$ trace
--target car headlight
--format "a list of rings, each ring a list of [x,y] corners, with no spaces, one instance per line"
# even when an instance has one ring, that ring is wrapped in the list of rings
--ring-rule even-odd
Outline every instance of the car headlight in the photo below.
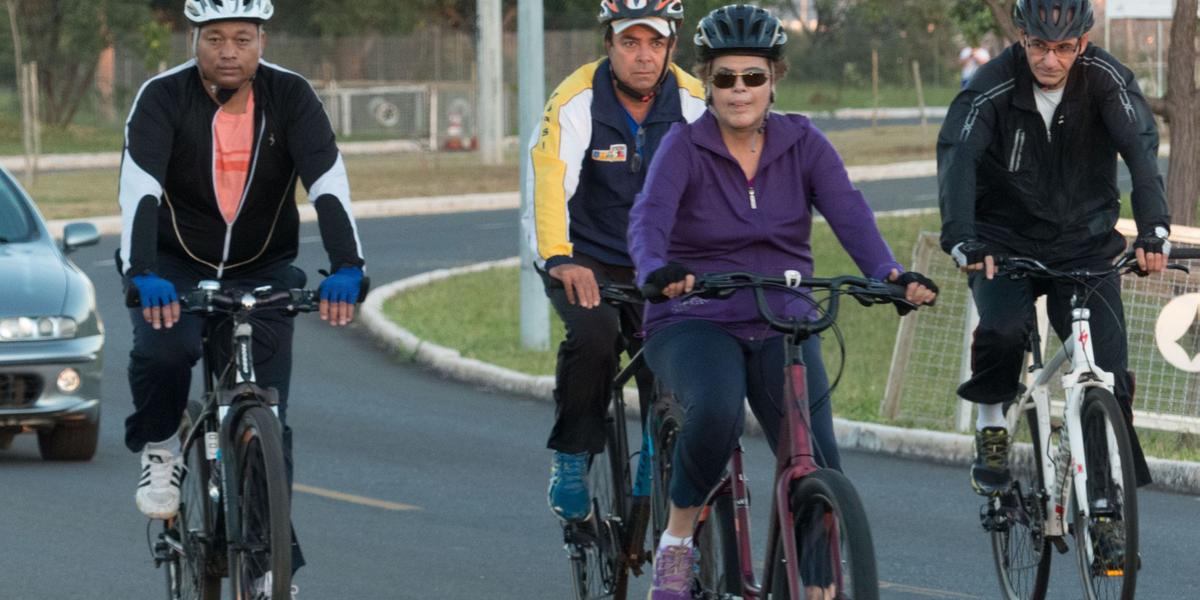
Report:
[[[17,341],[29,341],[73,338],[76,334],[77,327],[74,319],[67,317],[7,317],[0,319],[0,342]]]

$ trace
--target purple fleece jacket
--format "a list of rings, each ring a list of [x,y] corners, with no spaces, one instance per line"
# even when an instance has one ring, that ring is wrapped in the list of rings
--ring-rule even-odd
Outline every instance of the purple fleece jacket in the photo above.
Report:
[[[879,232],[872,213],[861,193],[851,183],[842,160],[826,137],[805,116],[774,113],[768,118],[761,158],[754,178],[749,181],[725,146],[715,117],[709,112],[691,124],[674,124],[654,156],[646,181],[631,210],[627,241],[641,284],[650,273],[672,261],[700,274],[730,271],[748,271],[782,276],[785,270],[796,269],[806,278],[814,273],[810,238],[814,208],[819,211],[864,275],[884,279],[892,269],[903,270]],[[712,320],[740,339],[753,339],[773,335],[760,318],[750,290],[742,290],[725,300],[688,299],[647,305],[644,325],[649,336],[669,324],[687,319]],[[770,304],[779,316],[806,317],[812,312],[811,303],[782,292],[769,292]]]

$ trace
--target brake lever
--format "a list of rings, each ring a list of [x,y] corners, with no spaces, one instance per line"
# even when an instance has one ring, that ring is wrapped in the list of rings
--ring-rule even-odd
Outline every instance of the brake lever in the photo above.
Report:
[[[1182,263],[1168,263],[1166,268],[1169,270],[1176,270],[1181,271],[1187,274],[1190,274],[1190,268]]]

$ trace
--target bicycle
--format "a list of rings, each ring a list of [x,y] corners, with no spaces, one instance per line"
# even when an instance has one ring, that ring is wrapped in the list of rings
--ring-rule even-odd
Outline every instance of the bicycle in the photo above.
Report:
[[[641,576],[642,566],[653,559],[644,544],[647,530],[652,522],[650,469],[653,445],[647,425],[647,407],[654,404],[653,398],[639,398],[643,429],[641,451],[631,453],[627,430],[624,388],[646,365],[640,349],[614,377],[610,399],[605,418],[605,451],[591,457],[587,476],[592,505],[590,517],[581,523],[563,523],[564,543],[571,565],[573,589],[578,600],[605,598],[622,600],[626,597],[629,575]],[[599,282],[601,298],[611,305],[641,305],[644,301],[636,285]],[[653,518],[655,540],[665,528],[665,516],[660,523]]]
[[[319,299],[317,290],[276,290],[266,285],[248,292],[221,288],[220,281],[200,281],[196,289],[180,294],[181,312],[206,317],[203,346],[204,394],[199,402],[190,402],[181,429],[184,462],[179,513],[165,522],[152,551],[156,567],[165,566],[169,600],[220,600],[221,579],[229,576],[232,599],[253,600],[265,592],[261,587],[268,584],[272,598],[291,598],[292,536],[290,521],[290,484],[285,467],[277,390],[256,385],[252,352],[253,329],[251,316],[261,311],[278,310],[292,314],[319,310]],[[218,372],[212,340],[218,326],[230,325],[232,333],[230,360]],[[131,288],[129,306],[137,306],[136,291]]]
[[[798,599],[815,597],[859,600],[878,598],[878,583],[872,539],[864,507],[851,482],[840,472],[818,466],[810,437],[806,374],[800,345],[805,339],[835,326],[841,294],[849,294],[863,304],[900,303],[914,309],[905,299],[904,286],[853,276],[802,279],[797,271],[788,271],[782,278],[742,272],[711,274],[698,277],[690,296],[722,298],[746,287],[754,291],[759,314],[773,330],[786,334],[784,414],[776,454],[777,461],[762,583],[756,578],[751,549],[749,514],[750,498],[740,445],[735,449],[726,474],[708,494],[696,521],[694,536],[699,557],[698,572],[693,583],[693,597],[701,599]],[[821,315],[814,321],[778,318],[767,303],[765,290],[784,290],[818,306]],[[831,293],[821,305],[802,293],[800,288],[825,289]],[[642,288],[647,299],[659,296],[658,289]],[[664,496],[654,500],[666,504],[665,484],[669,479],[669,468],[665,468]],[[669,447],[656,447],[657,456],[671,456]]]
[[[1071,336],[1048,362],[1042,363],[1040,338],[1035,327],[1027,340],[1034,382],[1007,409],[1008,430],[1016,434],[1024,420],[1032,446],[1031,464],[1015,464],[1011,487],[982,505],[979,519],[990,535],[995,566],[1003,595],[1007,600],[1039,600],[1045,597],[1050,574],[1051,544],[1061,555],[1069,551],[1064,538],[1072,534],[1086,600],[1133,599],[1140,567],[1136,483],[1132,448],[1123,412],[1113,393],[1114,377],[1094,363],[1089,309],[1085,308],[1088,294],[1107,276],[1137,271],[1133,251],[1123,254],[1110,268],[1096,271],[1082,269],[1059,271],[1028,257],[998,257],[996,276],[1073,281]],[[1070,370],[1060,378],[1065,398],[1058,418],[1051,417],[1050,385],[1066,364]],[[1200,258],[1200,250],[1176,249],[1170,259]],[[1187,271],[1186,267],[1172,263],[1167,267]]]

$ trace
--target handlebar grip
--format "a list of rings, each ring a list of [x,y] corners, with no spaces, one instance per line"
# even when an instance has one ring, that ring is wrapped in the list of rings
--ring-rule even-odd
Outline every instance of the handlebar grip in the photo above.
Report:
[[[663,295],[663,290],[657,285],[650,283],[645,283],[639,288],[644,298],[651,303],[657,304],[665,302],[670,299]]]
[[[371,285],[371,281],[368,276],[364,276],[360,283],[359,295],[357,301],[358,305],[364,303],[370,290]]]
[[[125,289],[125,305],[129,308],[137,308],[141,306],[140,294],[137,287],[131,284]]]
[[[1200,259],[1200,248],[1178,248],[1172,247],[1168,260],[1189,260]]]

